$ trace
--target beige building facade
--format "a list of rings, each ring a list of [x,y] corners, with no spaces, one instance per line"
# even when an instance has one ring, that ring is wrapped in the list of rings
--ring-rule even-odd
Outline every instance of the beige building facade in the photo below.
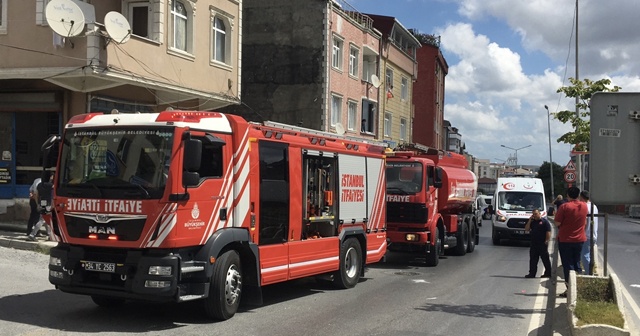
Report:
[[[0,0],[0,150],[1,154],[0,216],[18,212],[13,206],[28,197],[28,187],[39,174],[41,162],[40,146],[49,135],[60,133],[65,122],[72,116],[88,112],[110,112],[115,109],[121,113],[154,112],[166,109],[212,110],[240,103],[241,92],[242,0],[86,0],[32,0],[28,1]],[[70,11],[84,19],[85,25],[66,28],[67,21],[59,22]],[[131,33],[122,38],[117,27]],[[117,12],[109,21],[106,15],[111,12]]]

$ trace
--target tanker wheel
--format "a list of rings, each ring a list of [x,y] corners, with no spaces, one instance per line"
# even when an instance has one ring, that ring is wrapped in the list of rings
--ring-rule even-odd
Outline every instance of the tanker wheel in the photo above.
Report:
[[[97,305],[101,307],[108,308],[114,308],[119,307],[123,305],[125,301],[125,299],[113,297],[96,295],[92,295],[91,298],[93,302]]]
[[[343,289],[352,288],[359,282],[362,264],[362,254],[361,247],[357,239],[353,238],[349,238],[342,243],[340,251],[340,261],[339,270],[334,275],[333,285],[338,288]]]
[[[204,301],[205,312],[208,317],[219,320],[226,320],[234,316],[238,309],[240,303],[242,290],[242,272],[239,254],[234,250],[230,250],[221,255],[215,263],[208,297]]]
[[[468,239],[467,253],[470,253],[474,252],[476,246],[477,232],[476,226],[474,224],[470,223],[470,228],[469,232]]]
[[[436,242],[434,245],[430,244],[428,246],[429,252],[426,256],[426,265],[430,267],[434,267],[438,265],[441,251],[442,251],[442,240],[440,236],[439,230],[436,226],[435,235]]]
[[[457,243],[455,249],[455,253],[460,256],[464,256],[467,252],[469,240],[469,231],[468,224],[466,223],[462,223],[458,231],[456,236],[457,240]]]

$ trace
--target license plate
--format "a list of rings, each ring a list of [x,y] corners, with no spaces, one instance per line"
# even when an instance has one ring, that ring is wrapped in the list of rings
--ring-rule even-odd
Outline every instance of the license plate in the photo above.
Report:
[[[115,263],[98,262],[90,261],[81,261],[81,266],[82,266],[84,270],[89,271],[100,272],[111,273],[115,273],[116,265]]]
[[[525,234],[525,230],[515,230],[515,234]]]

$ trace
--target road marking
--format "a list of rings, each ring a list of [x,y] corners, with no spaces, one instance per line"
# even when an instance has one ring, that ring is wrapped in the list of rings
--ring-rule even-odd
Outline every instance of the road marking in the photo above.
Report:
[[[630,287],[640,288],[640,284],[631,284]]]
[[[528,330],[529,333],[534,330],[539,329],[543,326],[544,321],[544,317],[547,312],[546,309],[546,302],[548,298],[549,294],[546,288],[541,283],[551,279],[540,279],[540,287],[539,285],[533,308],[532,309],[532,313]],[[553,264],[553,258],[557,258],[553,251],[554,247],[553,243],[548,244],[548,249],[550,256],[552,259],[552,266]],[[551,239],[554,241],[555,237]],[[553,283],[552,286],[556,286]]]
[[[428,284],[431,283],[423,279],[413,279],[412,281],[415,283],[424,283]]]

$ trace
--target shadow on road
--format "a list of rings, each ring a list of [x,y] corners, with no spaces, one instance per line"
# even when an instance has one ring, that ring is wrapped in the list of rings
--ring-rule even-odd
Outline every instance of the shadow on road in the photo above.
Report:
[[[427,304],[423,306],[415,309],[431,312],[443,312],[463,316],[481,318],[491,318],[502,317],[520,319],[530,318],[527,315],[544,312],[543,311],[531,309],[524,309],[508,306],[504,306],[492,304],[480,305],[460,305],[438,304]]]

